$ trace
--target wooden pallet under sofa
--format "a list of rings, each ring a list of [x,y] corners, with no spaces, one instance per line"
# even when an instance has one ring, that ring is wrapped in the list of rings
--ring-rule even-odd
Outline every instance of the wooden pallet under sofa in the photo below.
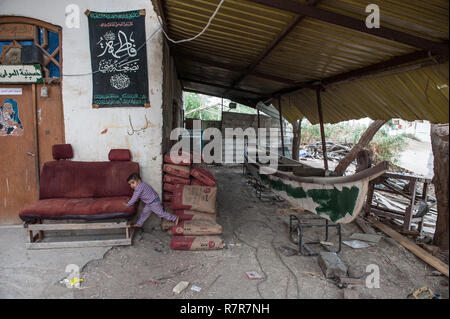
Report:
[[[70,144],[53,145],[52,153],[55,160],[44,164],[40,176],[39,200],[23,208],[18,216],[24,221],[24,226],[27,232],[27,238],[26,249],[68,248],[81,247],[132,245],[133,232],[129,220],[136,214],[137,205],[129,207],[125,205],[132,195],[132,190],[129,186],[126,179],[131,173],[139,173],[139,164],[131,161],[131,155],[129,150],[119,149],[111,150],[108,155],[109,161],[101,162],[83,162],[70,160],[73,156],[73,151]],[[56,241],[44,241],[45,232],[51,231],[72,232],[115,230],[123,229],[123,237],[111,239]],[[46,220],[52,223],[42,223]]]

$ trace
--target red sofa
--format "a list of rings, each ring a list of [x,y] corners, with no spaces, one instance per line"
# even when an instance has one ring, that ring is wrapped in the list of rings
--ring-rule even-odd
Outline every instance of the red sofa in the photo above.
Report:
[[[99,220],[117,218],[130,218],[135,215],[137,206],[128,207],[124,204],[131,197],[133,192],[126,180],[131,173],[139,173],[139,164],[131,161],[131,155],[129,150],[111,150],[109,154],[109,162],[83,162],[66,160],[73,157],[71,144],[53,145],[53,156],[55,160],[44,164],[40,177],[39,201],[25,207],[19,214],[20,218],[26,222],[31,222],[37,219],[70,219]]]

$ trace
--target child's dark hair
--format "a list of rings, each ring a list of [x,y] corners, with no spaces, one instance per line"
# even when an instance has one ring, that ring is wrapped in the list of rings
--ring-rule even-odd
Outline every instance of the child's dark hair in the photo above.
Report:
[[[127,182],[132,181],[130,180],[134,180],[137,181],[141,179],[140,175],[138,173],[134,173],[132,174],[127,178]]]

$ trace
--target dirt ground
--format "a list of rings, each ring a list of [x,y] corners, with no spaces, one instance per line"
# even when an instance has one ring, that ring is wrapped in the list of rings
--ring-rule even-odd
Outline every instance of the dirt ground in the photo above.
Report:
[[[278,250],[281,246],[297,247],[289,241],[286,229],[288,217],[275,215],[277,209],[291,207],[287,202],[266,202],[260,201],[242,173],[242,167],[209,167],[217,179],[219,189],[217,222],[223,226],[223,238],[225,243],[230,244],[227,249],[210,251],[175,251],[170,249],[170,236],[159,228],[159,218],[153,216],[146,222],[151,224],[142,232],[135,234],[133,246],[111,248],[102,259],[89,262],[82,270],[83,286],[74,292],[74,298],[163,298],[198,299],[219,298],[239,299],[258,298],[343,299],[343,291],[333,282],[325,278],[318,264],[317,258],[297,255],[287,257]],[[344,245],[339,257],[349,268],[350,277],[365,277],[366,265],[376,264],[380,271],[380,288],[367,288],[361,285],[356,288],[360,298],[403,299],[420,287],[428,286],[444,298],[448,298],[448,279],[443,276],[432,276],[433,269],[394,241],[383,236],[382,240],[368,248],[354,249]],[[189,287],[178,296],[171,291],[179,281],[187,281],[202,288],[200,292],[193,291]],[[362,232],[356,224],[347,224],[342,227],[344,241],[354,233]],[[264,276],[262,280],[248,280],[245,271],[255,271]],[[311,232],[308,236],[312,239],[319,239],[320,232]],[[329,240],[336,242],[335,230]],[[316,250],[324,249],[315,245]]]

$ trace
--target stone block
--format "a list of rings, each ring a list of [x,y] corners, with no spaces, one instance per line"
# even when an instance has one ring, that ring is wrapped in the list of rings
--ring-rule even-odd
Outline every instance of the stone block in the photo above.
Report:
[[[326,278],[346,277],[347,273],[347,267],[334,252],[320,252],[319,254],[318,261],[319,265],[323,272]]]

